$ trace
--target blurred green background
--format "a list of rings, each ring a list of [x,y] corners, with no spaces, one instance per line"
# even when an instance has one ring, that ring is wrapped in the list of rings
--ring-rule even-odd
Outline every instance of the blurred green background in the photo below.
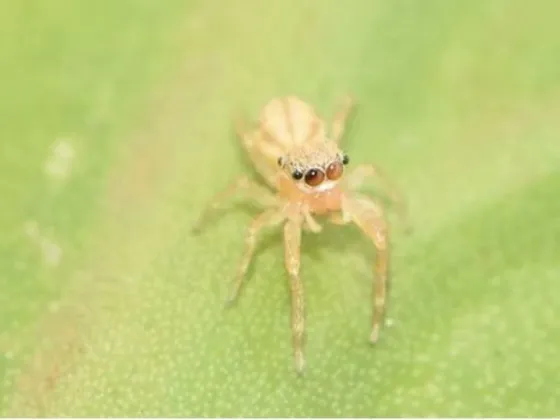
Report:
[[[279,2],[248,0],[139,0],[101,1],[0,1],[0,203],[0,414],[12,416],[558,416],[560,411],[558,314],[560,310],[560,68],[559,1],[286,0]],[[189,228],[209,198],[236,176],[249,170],[231,130],[232,116],[241,111],[253,116],[270,97],[294,93],[315,105],[324,118],[330,118],[340,97],[349,92],[360,102],[344,144],[353,163],[374,162],[382,165],[404,190],[410,204],[413,234],[403,235],[395,219],[389,322],[377,347],[368,346],[372,245],[353,228],[330,227],[322,234],[304,236],[302,265],[307,307],[307,367],[303,379],[293,373],[289,321],[289,299],[278,230],[265,237],[237,306],[225,312],[223,302],[239,258],[246,225],[256,210],[228,210],[198,238],[190,235]]]

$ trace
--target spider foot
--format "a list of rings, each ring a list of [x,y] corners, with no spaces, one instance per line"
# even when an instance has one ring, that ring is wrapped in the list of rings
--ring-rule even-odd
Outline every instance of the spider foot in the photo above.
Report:
[[[305,366],[305,361],[304,359],[303,352],[299,351],[295,353],[295,369],[297,374],[301,376],[303,375],[304,368]]]
[[[371,332],[370,337],[370,342],[371,344],[375,344],[378,342],[379,336],[379,329],[380,331],[379,325],[374,325]]]

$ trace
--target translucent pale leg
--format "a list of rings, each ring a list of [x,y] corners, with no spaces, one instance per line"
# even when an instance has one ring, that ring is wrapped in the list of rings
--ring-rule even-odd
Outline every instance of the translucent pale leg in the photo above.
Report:
[[[193,232],[197,232],[201,230],[204,224],[212,213],[222,207],[228,201],[236,196],[240,196],[245,199],[249,199],[265,207],[269,207],[276,204],[276,198],[268,189],[256,183],[246,176],[242,176],[212,198],[195,223],[192,228]]]
[[[344,178],[344,184],[351,190],[357,190],[369,179],[378,179],[381,183],[385,191],[394,205],[399,216],[404,223],[407,229],[410,227],[408,219],[408,213],[406,203],[402,194],[391,180],[377,167],[371,164],[360,164]]]
[[[331,213],[330,218],[330,222],[336,225],[345,225],[351,222],[352,218],[351,214],[347,212],[343,207],[340,212],[337,212]]]
[[[246,121],[239,116],[235,121],[235,130],[238,137],[253,163],[256,170],[266,181],[270,186],[274,186],[277,172],[276,166],[271,166],[269,161],[267,161],[267,157],[274,156],[276,160],[282,153],[280,149],[276,145],[266,142],[263,138],[264,133],[262,129],[251,130]]]
[[[370,339],[372,343],[377,342],[385,311],[387,283],[388,278],[389,260],[388,231],[386,222],[383,216],[382,211],[373,201],[365,199],[351,200],[348,204],[349,208],[348,210],[357,226],[369,237],[372,239],[376,249],[376,256],[373,264],[374,280],[372,299],[373,303],[371,335]]]
[[[228,303],[233,303],[237,297],[251,262],[256,246],[258,236],[262,229],[276,225],[282,222],[285,217],[280,211],[275,208],[272,208],[260,214],[254,218],[249,227],[245,240],[245,251],[240,263],[236,277],[230,294],[228,298]]]
[[[350,96],[346,96],[342,102],[342,106],[334,116],[332,123],[331,134],[333,139],[336,143],[340,143],[343,136],[346,124],[348,117],[352,110],[354,106],[354,101]]]
[[[322,231],[322,227],[311,214],[309,211],[304,211],[305,224],[303,226],[304,230],[313,232],[314,233],[319,233]]]
[[[285,266],[289,276],[289,283],[291,295],[291,323],[295,368],[298,373],[302,373],[304,366],[303,344],[304,334],[304,305],[303,286],[300,277],[300,255],[301,233],[301,222],[290,220],[286,223],[284,230],[285,258]]]

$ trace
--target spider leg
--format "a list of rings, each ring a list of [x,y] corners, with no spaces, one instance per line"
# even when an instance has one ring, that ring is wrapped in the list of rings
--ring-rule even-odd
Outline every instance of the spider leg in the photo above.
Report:
[[[255,250],[258,236],[262,229],[273,226],[282,222],[285,217],[282,212],[281,212],[274,207],[263,212],[253,219],[249,227],[245,240],[245,250],[239,266],[236,278],[235,278],[231,292],[228,298],[228,303],[232,303],[236,300],[249,267]]]
[[[346,225],[352,221],[352,216],[346,211],[344,207],[343,207],[340,212],[334,212],[330,214],[329,218],[330,222],[336,225]]]
[[[250,152],[253,146],[253,138],[252,133],[251,126],[247,120],[241,115],[237,115],[234,120],[234,129],[236,136],[240,139],[243,146],[247,152]]]
[[[282,150],[273,142],[267,141],[267,137],[271,134],[261,128],[251,129],[249,123],[239,115],[234,121],[234,126],[235,132],[253,164],[255,169],[264,179],[269,186],[274,186],[277,172],[277,160],[282,154]]]
[[[354,222],[366,235],[372,239],[376,249],[376,254],[373,266],[374,280],[372,299],[373,300],[372,323],[370,340],[373,344],[378,340],[380,328],[382,324],[385,310],[389,263],[389,242],[388,227],[382,212],[381,208],[372,201],[368,199],[356,199],[347,201],[348,209]]]
[[[337,111],[333,118],[331,132],[333,139],[336,143],[340,143],[342,139],[344,132],[347,120],[351,111],[354,106],[354,101],[350,96],[346,96],[343,101],[342,107]]]
[[[362,164],[358,166],[344,178],[344,182],[347,187],[352,190],[357,190],[369,179],[373,178],[379,180],[383,185],[384,189],[387,193],[392,203],[396,208],[396,211],[399,217],[404,223],[406,227],[406,231],[410,229],[410,225],[408,217],[408,211],[405,199],[402,194],[393,182],[376,166],[372,164]]]
[[[308,210],[307,210],[305,211],[304,212],[304,218],[305,222],[303,225],[303,229],[307,231],[310,231],[314,233],[319,233],[322,231],[322,227]]]
[[[300,255],[301,233],[301,220],[290,220],[285,224],[284,231],[285,259],[285,266],[289,276],[289,283],[291,295],[291,323],[295,368],[298,373],[302,373],[304,366],[303,344],[304,334],[304,305],[303,286],[300,277]]]
[[[253,181],[247,176],[242,176],[232,183],[225,189],[214,196],[200,215],[198,219],[193,225],[192,230],[194,233],[199,232],[212,213],[221,208],[223,204],[237,195],[243,196],[243,198],[249,199],[265,207],[273,206],[276,202],[276,198],[269,190]]]

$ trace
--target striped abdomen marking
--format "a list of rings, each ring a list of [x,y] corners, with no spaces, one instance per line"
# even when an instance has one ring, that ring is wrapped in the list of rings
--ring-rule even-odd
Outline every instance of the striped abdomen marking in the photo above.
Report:
[[[326,134],[323,122],[316,114],[312,107],[294,96],[272,99],[262,110],[259,121],[259,127],[255,133],[258,138],[254,138],[252,156],[257,168],[267,179],[271,179],[278,169],[278,158],[286,155],[295,148],[324,140]]]
[[[300,146],[306,143],[324,139],[325,134],[324,125],[317,115],[312,107],[299,99],[292,96],[274,99],[265,106],[261,114],[260,119],[261,130],[266,133],[268,140],[277,144],[287,153],[295,146]]]

